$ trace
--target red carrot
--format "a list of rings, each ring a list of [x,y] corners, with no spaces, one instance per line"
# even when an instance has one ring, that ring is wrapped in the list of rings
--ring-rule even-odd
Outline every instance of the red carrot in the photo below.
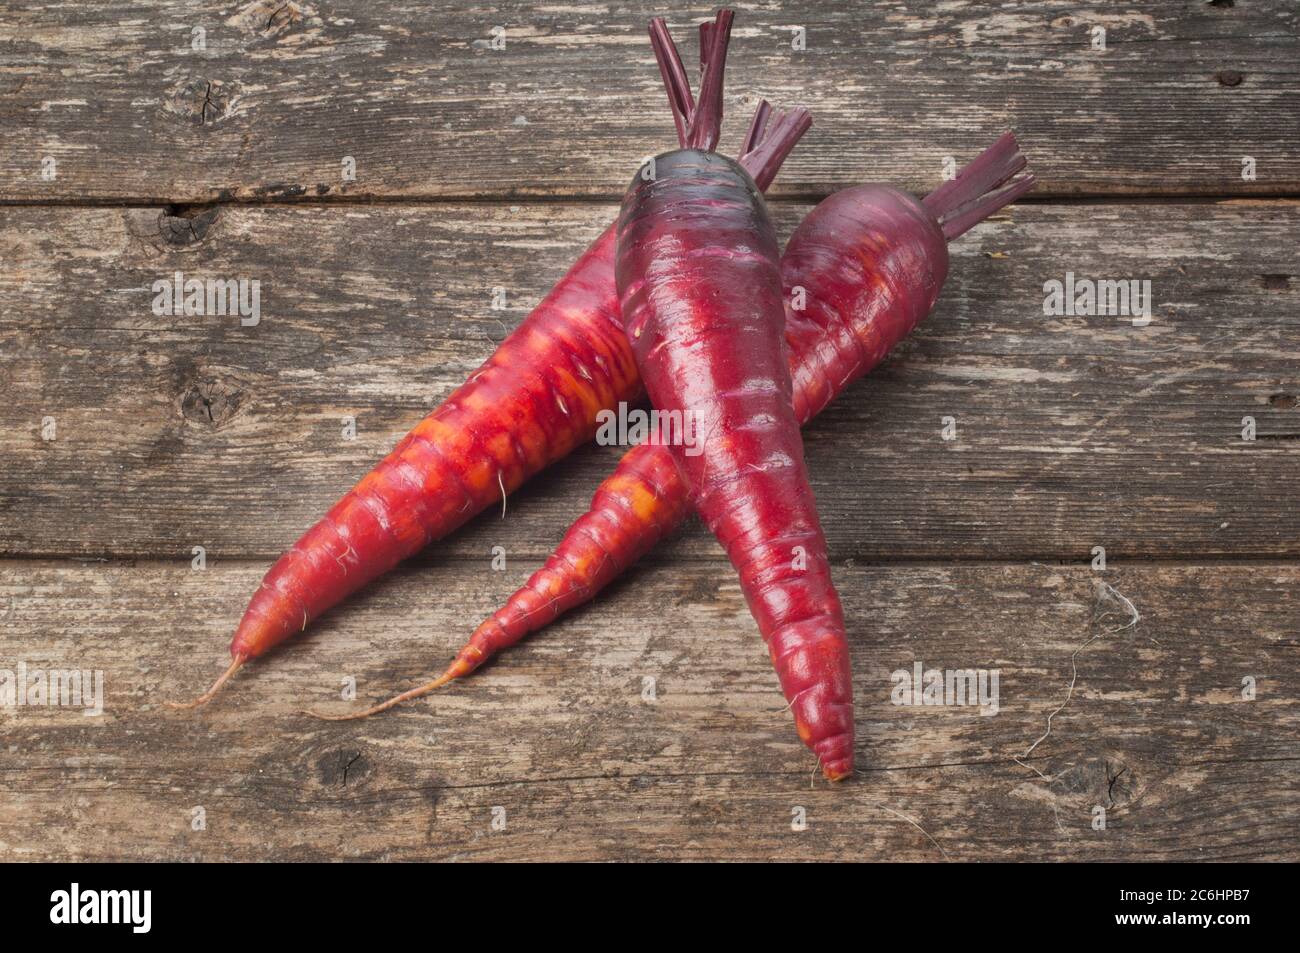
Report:
[[[832,195],[813,210],[791,237],[781,263],[786,299],[786,331],[796,415],[805,424],[851,383],[869,371],[930,312],[946,276],[949,261],[945,243],[1032,189],[1033,175],[1013,178],[1026,165],[1013,135],[1008,133],[945,185],[921,202],[884,186],[861,186]],[[477,628],[449,668],[438,678],[370,710],[376,711],[424,694],[476,669],[492,656],[586,602],[681,523],[689,509],[689,486],[670,451],[652,442],[632,448],[596,492],[589,510],[572,525],[551,557],[505,604]],[[803,309],[793,310],[791,301],[805,301]]]
[[[375,469],[370,472],[272,566],[248,606],[231,643],[231,664],[207,692],[180,708],[205,704],[245,662],[270,650],[349,595],[520,486],[525,480],[594,437],[599,411],[639,399],[642,387],[621,322],[614,280],[614,227],[610,227],[590,246],[569,272],[469,380],[412,430]],[[767,139],[740,160],[761,189],[768,187],[798,135]],[[761,103],[758,116],[767,116],[767,103]]]
[[[619,221],[616,274],[625,327],[650,400],[657,410],[692,418],[703,439],[693,454],[676,442],[670,447],[690,486],[692,503],[728,554],[772,658],[801,738],[817,755],[826,778],[839,781],[853,772],[852,684],[841,607],[831,579],[826,545],[808,482],[783,337],[785,323],[778,242],[762,196],[742,167],[714,153],[722,111],[722,81],[731,14],[723,11],[709,31],[698,104],[678,119],[682,149],[656,158],[654,177],[634,179],[625,197]],[[807,123],[807,114],[795,114],[774,123],[774,134],[785,121]],[[761,124],[752,133],[760,141],[765,131]]]
[[[268,651],[350,594],[518,487],[530,476],[593,437],[595,415],[601,408],[638,397],[641,385],[621,331],[613,288],[614,233],[611,227],[592,244],[563,279],[469,380],[403,438],[392,452],[273,565],[250,603],[231,643],[232,664],[207,693],[182,708],[204,704],[243,663]]]

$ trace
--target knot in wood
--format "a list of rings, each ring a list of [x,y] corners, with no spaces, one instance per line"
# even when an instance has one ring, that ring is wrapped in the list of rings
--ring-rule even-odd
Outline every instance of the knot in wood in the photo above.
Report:
[[[196,125],[210,125],[221,121],[232,114],[236,91],[234,86],[227,82],[202,78],[190,78],[179,81],[171,90],[164,104],[168,111]]]
[[[246,395],[239,385],[218,379],[194,381],[182,395],[180,405],[182,415],[187,419],[206,426],[219,427],[233,418],[238,412]]]
[[[242,7],[226,21],[227,25],[235,27],[250,36],[269,36],[278,37],[287,33],[303,20],[306,14],[314,12],[291,0],[255,0]]]
[[[165,244],[174,247],[182,247],[197,244],[206,237],[219,218],[219,210],[216,206],[205,208],[171,206],[161,211],[158,218],[158,232]]]

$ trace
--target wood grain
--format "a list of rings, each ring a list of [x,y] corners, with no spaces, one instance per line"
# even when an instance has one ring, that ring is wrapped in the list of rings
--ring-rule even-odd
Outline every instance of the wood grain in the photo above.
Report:
[[[184,556],[197,544],[219,557],[275,557],[481,362],[612,216],[611,207],[533,204],[359,208],[227,208],[189,233],[157,209],[10,209],[0,219],[0,552],[11,555]],[[875,375],[856,385],[805,432],[814,485],[836,558],[1086,558],[1098,544],[1117,556],[1300,554],[1300,496],[1294,478],[1300,455],[1300,308],[1300,204],[1240,201],[1209,204],[1034,205],[1014,209],[953,245],[951,277],[936,312]],[[546,552],[613,465],[618,448],[590,448],[525,487],[513,498],[505,521],[490,513],[435,549],[486,560],[493,545],[530,558]],[[150,311],[151,283],[180,269],[188,276],[260,279],[263,318],[254,328],[233,317],[157,317]],[[1156,308],[1145,328],[1115,317],[1045,317],[1043,285],[1071,271],[1082,277],[1149,279]],[[698,528],[672,545],[678,555],[718,552]],[[786,234],[806,207],[783,204],[777,218]],[[1242,441],[1242,420],[1255,418],[1258,440]],[[506,311],[490,308],[494,287],[506,288]],[[55,417],[57,440],[41,439],[44,417]],[[357,419],[357,439],[343,439],[343,417]],[[942,440],[942,419],[956,420],[956,440]]]
[[[586,448],[422,556],[336,609],[280,652],[247,668],[213,707],[184,715],[161,707],[210,683],[248,598],[272,560],[482,361],[607,223],[634,165],[673,141],[644,29],[660,6],[366,3],[54,2],[0,9],[0,247],[0,688],[18,666],[101,670],[105,712],[0,704],[0,860],[648,860],[1300,860],[1300,602],[1300,327],[1300,8],[1283,0],[1212,4],[1157,0],[1084,9],[1049,0],[1004,7],[965,1],[742,5],[728,67],[728,141],[735,142],[758,97],[815,108],[817,123],[778,179],[772,208],[784,235],[821,195],[868,180],[921,192],[1012,127],[1041,182],[1035,195],[953,244],[951,276],[936,312],[870,379],[858,383],[804,432],[854,652],[859,776],[830,789],[795,734],[732,572],[705,531],[691,524],[596,601],[438,696],[361,723],[319,723],[298,709],[347,710],[421,681],[535,568],[617,459],[619,448]],[[151,285],[175,274],[261,282],[261,319],[155,316]],[[1045,283],[1067,276],[1152,282],[1152,323],[1044,314]],[[895,706],[891,672],[924,668],[999,670],[998,709]],[[676,7],[670,23],[691,63],[703,7]]]
[[[645,35],[646,22],[663,4],[637,2],[616,7],[495,3],[462,8],[394,0],[350,5],[259,0],[241,6],[173,0],[116,0],[92,5],[60,0],[0,10],[0,200],[197,202],[531,195],[620,195],[640,158],[672,147],[671,124]],[[1216,5],[1168,0],[1082,9],[1052,0],[1001,7],[965,2],[919,7],[896,0],[865,5],[838,0],[814,5],[741,4],[728,71],[728,140],[736,143],[757,98],[814,107],[818,123],[779,180],[778,195],[820,195],[865,180],[882,180],[922,192],[939,183],[945,157],[968,158],[1008,127],[1018,130],[1042,182],[1040,195],[1296,194],[1300,186],[1300,11],[1287,0]],[[694,61],[693,25],[713,13],[711,6],[677,6],[671,24]],[[1242,180],[1242,157],[1255,159],[1255,180]],[[792,50],[795,25],[806,30],[806,50]],[[342,162],[356,159],[355,181],[344,181]],[[54,179],[41,177],[45,158],[55,159]],[[1105,50],[1093,49],[1096,28],[1105,29]],[[493,29],[504,29],[504,48],[493,49]],[[204,49],[194,49],[195,29],[203,29]]]
[[[322,621],[309,637],[242,673],[223,701],[195,714],[164,711],[159,702],[191,693],[218,669],[228,631],[265,565],[214,562],[202,573],[183,563],[0,562],[5,664],[104,670],[107,701],[101,718],[62,708],[3,708],[5,798],[0,799],[0,857],[7,859],[650,859],[1296,859],[1300,857],[1298,649],[1300,571],[1293,565],[1122,565],[1099,575],[1084,568],[1021,564],[836,568],[854,645],[860,773],[836,789],[819,782],[784,713],[775,679],[729,567],[722,561],[653,566],[585,611],[514,650],[469,680],[433,698],[364,722],[320,723],[295,712],[305,705],[346,711],[339,687],[351,675],[363,702],[409,684],[448,658],[472,621],[521,580],[528,567],[516,561],[497,574],[461,562],[400,571]],[[927,667],[999,669],[999,711],[983,717],[972,707],[903,707],[892,704],[890,673],[920,661]],[[1047,738],[1025,756],[1067,694],[1075,651],[1078,677]],[[206,809],[206,831],[190,829],[195,806]],[[806,808],[808,830],[790,830],[797,807]],[[506,830],[491,829],[493,807],[505,808]],[[1246,676],[1256,679],[1256,700],[1241,697]],[[1142,619],[1125,629],[1133,615],[1112,591],[1130,600]],[[1106,830],[1091,827],[1097,806],[1106,809]],[[655,701],[643,700],[645,677],[655,679]]]

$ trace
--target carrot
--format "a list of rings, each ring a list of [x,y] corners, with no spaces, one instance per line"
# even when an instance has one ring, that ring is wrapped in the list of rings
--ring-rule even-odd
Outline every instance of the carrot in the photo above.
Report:
[[[692,454],[676,442],[670,448],[689,485],[692,505],[726,550],[770,654],[801,739],[816,754],[825,776],[835,782],[853,773],[852,686],[842,611],[832,582],[826,546],[806,472],[783,335],[785,320],[778,242],[761,193],[741,166],[713,152],[722,116],[722,78],[732,15],[724,10],[704,35],[707,41],[698,104],[686,110],[679,95],[674,101],[682,149],[656,157],[653,177],[636,176],[624,198],[618,226],[616,274],[625,327],[651,403],[659,411],[691,418],[703,440]],[[779,134],[786,123],[807,124],[807,113],[779,117],[768,134]],[[766,129],[761,125],[750,133],[761,141]]]
[[[337,603],[514,490],[534,474],[594,437],[599,411],[641,398],[642,386],[622,325],[614,278],[615,231],[612,225],[593,243],[552,290],[469,379],[402,439],[395,448],[270,568],[243,615],[230,646],[231,662],[210,689],[192,701],[170,707],[191,708],[207,703],[242,666],[297,633]],[[739,160],[762,189],[768,187],[798,136],[785,135],[756,144]],[[768,116],[770,107],[760,102],[755,122]]]
[[[947,275],[947,243],[1033,188],[1033,175],[1012,178],[1026,166],[1014,136],[1009,132],[922,203],[885,186],[867,185],[838,192],[820,203],[794,232],[781,261],[795,413],[804,425],[850,384],[876,367],[891,349],[930,312]],[[600,485],[587,512],[572,525],[545,564],[475,631],[443,675],[367,711],[362,716],[425,694],[480,667],[486,660],[591,599],[684,520],[689,508],[689,484],[670,451],[653,441],[629,449],[613,474]],[[795,311],[790,301],[806,298],[806,307]]]
[[[732,14],[724,10],[703,34],[706,42],[698,104],[679,93],[672,97],[682,149],[656,157],[653,176],[637,176],[625,196],[619,220],[616,274],[625,327],[652,406],[679,419],[690,418],[704,438],[692,454],[674,442],[672,451],[691,488],[691,502],[726,550],[769,650],[801,738],[816,753],[826,778],[838,781],[853,772],[852,689],[842,611],[832,583],[826,547],[806,473],[783,338],[785,320],[777,239],[760,192],[740,165],[715,154],[722,114],[722,82]],[[770,134],[810,121],[805,111],[778,118]],[[767,130],[762,123],[750,132],[759,142]],[[671,92],[677,71],[663,70]]]

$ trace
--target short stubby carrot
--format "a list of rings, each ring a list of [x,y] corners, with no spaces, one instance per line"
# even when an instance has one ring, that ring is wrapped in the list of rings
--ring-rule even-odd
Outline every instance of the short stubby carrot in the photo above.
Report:
[[[1013,135],[1008,133],[944,186],[920,202],[891,188],[869,184],[834,194],[818,205],[792,234],[781,262],[795,412],[805,424],[850,384],[874,368],[931,310],[948,273],[947,243],[1033,188],[1033,175],[1016,176],[1026,164]],[[629,449],[612,475],[599,486],[586,513],[570,527],[548,561],[477,628],[441,676],[378,707],[419,696],[471,672],[499,652],[594,598],[604,587],[680,525],[690,511],[688,482],[669,450],[651,441]]]
[[[269,651],[354,592],[513,491],[533,475],[594,437],[599,411],[641,399],[642,386],[622,325],[614,278],[614,226],[604,231],[551,291],[470,378],[396,445],[395,449],[271,566],[243,615],[230,646],[231,663],[209,690],[190,703],[171,707],[193,707],[206,703],[244,663]],[[765,190],[799,137],[788,133],[749,143],[739,161]],[[754,124],[767,121],[771,107],[760,102]]]

